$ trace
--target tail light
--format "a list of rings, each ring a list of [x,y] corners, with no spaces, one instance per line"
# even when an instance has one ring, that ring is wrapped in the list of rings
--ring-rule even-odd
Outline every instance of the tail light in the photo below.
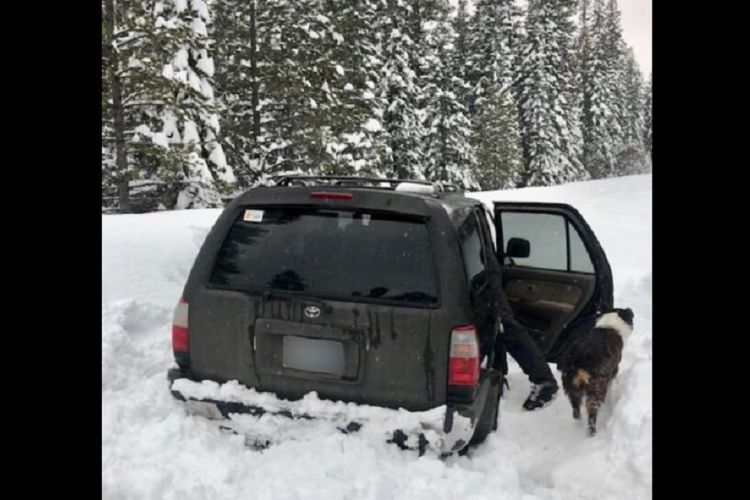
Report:
[[[352,199],[352,194],[343,192],[327,192],[324,191],[320,192],[313,192],[310,198],[315,199],[340,200],[347,200],[347,201]]]
[[[183,296],[179,301],[174,311],[172,331],[172,345],[175,358],[179,364],[186,364],[188,360],[189,348],[188,307],[188,302]]]
[[[449,359],[449,367],[448,384],[452,386],[475,386],[479,383],[480,363],[479,344],[477,330],[474,324],[459,326],[452,330]]]

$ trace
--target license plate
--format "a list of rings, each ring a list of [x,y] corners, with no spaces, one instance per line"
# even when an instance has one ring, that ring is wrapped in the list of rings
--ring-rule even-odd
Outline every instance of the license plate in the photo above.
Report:
[[[210,419],[223,419],[224,417],[221,413],[216,404],[208,402],[191,400],[186,400],[185,406],[189,414],[201,416]]]
[[[283,367],[298,370],[323,373],[342,377],[345,372],[345,359],[343,343],[334,341],[293,336],[284,336],[282,363]]]

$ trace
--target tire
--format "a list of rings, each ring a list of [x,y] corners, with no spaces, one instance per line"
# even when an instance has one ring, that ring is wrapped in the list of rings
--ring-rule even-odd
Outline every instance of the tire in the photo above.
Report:
[[[487,436],[497,428],[497,420],[499,409],[499,402],[501,387],[501,377],[493,377],[492,384],[487,394],[487,399],[481,415],[468,446],[474,446],[480,444],[486,440]]]

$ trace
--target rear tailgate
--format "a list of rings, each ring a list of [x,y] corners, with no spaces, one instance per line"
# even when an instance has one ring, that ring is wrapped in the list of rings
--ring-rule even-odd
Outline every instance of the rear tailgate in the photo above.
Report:
[[[195,377],[224,381],[236,379],[244,385],[293,399],[315,390],[323,398],[423,411],[445,403],[449,328],[435,328],[453,322],[443,311],[436,252],[444,251],[448,235],[438,230],[426,215],[396,215],[338,202],[299,207],[252,204],[239,206],[203,285],[190,288],[190,348],[191,370]]]
[[[302,298],[256,297],[238,294],[227,300],[226,292],[207,289],[200,300],[204,307],[191,309],[191,370],[195,376],[223,381],[236,379],[245,385],[293,399],[315,390],[323,397],[390,407],[402,407],[414,410],[428,409],[445,401],[446,363],[434,363],[435,347],[429,332],[431,311],[425,309],[409,310],[371,304],[306,300]],[[306,307],[318,307],[322,312],[316,320],[308,318],[303,314]],[[308,352],[307,366],[300,351]],[[331,362],[326,371],[325,362],[328,358]]]

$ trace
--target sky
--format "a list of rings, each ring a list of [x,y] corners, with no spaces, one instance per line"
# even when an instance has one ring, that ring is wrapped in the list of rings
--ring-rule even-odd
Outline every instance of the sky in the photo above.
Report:
[[[652,69],[652,0],[619,0],[618,5],[622,14],[623,37],[628,44],[633,48],[636,58],[640,65],[646,80]]]
[[[627,44],[632,47],[645,79],[647,79],[652,69],[652,0],[618,0],[618,6],[622,15],[623,36]],[[469,12],[473,11],[473,0],[468,0]],[[527,0],[515,0],[520,5],[525,5]],[[458,4],[458,0],[450,0],[454,6]]]

